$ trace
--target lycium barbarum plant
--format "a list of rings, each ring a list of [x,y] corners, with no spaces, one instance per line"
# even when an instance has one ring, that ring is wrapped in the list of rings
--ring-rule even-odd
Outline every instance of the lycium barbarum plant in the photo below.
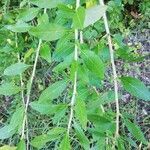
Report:
[[[0,12],[0,22],[1,20],[0,31],[1,36],[0,63],[1,82],[0,89],[0,99],[9,99],[12,112],[8,114],[11,115],[0,129],[0,138],[5,145],[1,149],[19,150],[46,149],[48,150],[53,149],[68,150],[73,149],[77,150],[81,149],[90,150],[110,150],[115,149],[124,150],[130,147],[138,148],[139,146],[148,147],[148,142],[140,128],[130,115],[125,114],[121,112],[119,104],[122,98],[122,93],[118,90],[121,86],[134,97],[146,101],[150,101],[150,93],[147,87],[138,79],[131,76],[117,75],[117,67],[115,63],[116,59],[135,62],[143,60],[143,57],[134,55],[123,41],[122,37],[118,34],[111,35],[111,26],[119,21],[119,17],[112,19],[114,8],[110,6],[113,5],[115,1],[110,1],[108,6],[104,4],[103,0],[44,0],[28,0],[18,1],[20,6],[8,9],[8,5],[13,2],[7,0],[3,2],[2,14]],[[109,79],[112,88],[107,89],[104,82]],[[121,1],[116,3],[118,8],[123,10]],[[121,26],[116,25],[112,28],[119,32]],[[11,138],[14,139],[12,144],[6,140]],[[119,12],[117,8],[115,14]],[[132,136],[128,137],[129,132]]]

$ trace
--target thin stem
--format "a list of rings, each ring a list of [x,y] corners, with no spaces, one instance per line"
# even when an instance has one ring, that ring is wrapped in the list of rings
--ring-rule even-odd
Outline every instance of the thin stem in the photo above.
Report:
[[[21,96],[23,105],[25,106],[24,92],[23,88],[24,84],[23,81],[22,74],[20,74],[20,80],[21,92]],[[15,34],[15,43],[17,49],[18,47],[18,37],[16,32]],[[18,62],[20,63],[21,62],[19,52],[18,55]]]
[[[22,139],[26,138],[25,137],[25,126],[27,129],[26,128],[27,132],[26,136],[27,140],[27,150],[28,150],[29,141],[28,128],[28,126],[27,113],[28,109],[30,100],[32,87],[34,78],[35,76],[36,69],[39,56],[41,46],[42,42],[42,41],[40,38],[39,41],[38,46],[36,52],[35,61],[34,63],[32,72],[30,80],[28,84],[27,91],[27,97],[25,106],[25,110],[24,114],[25,113],[23,121],[22,130],[21,140]],[[46,9],[44,9],[44,13],[46,13]]]
[[[75,101],[76,101],[77,86],[77,69],[74,74],[73,92],[70,105],[71,107],[69,119],[67,131],[68,135],[69,135],[71,127],[71,125],[73,118],[74,113],[73,113]],[[76,43],[75,45],[74,54],[74,59],[76,63],[78,59],[78,47]],[[78,39],[79,35],[79,32],[76,28],[75,30],[75,43]],[[80,0],[76,0],[76,11],[80,5]]]
[[[118,90],[117,77],[116,68],[114,58],[114,53],[112,43],[112,39],[111,39],[109,27],[107,17],[105,12],[103,16],[105,28],[107,34],[108,42],[110,53],[112,67],[113,73],[114,86],[115,94],[116,110],[116,130],[115,137],[117,138],[119,135],[119,114],[120,116],[119,105]],[[100,4],[104,6],[104,4],[103,0],[99,0]]]
[[[96,87],[93,87],[93,88],[98,96],[100,96],[99,92],[97,91]],[[100,105],[102,112],[103,113],[105,113],[105,109],[104,109],[103,105]]]
[[[27,117],[27,113],[30,100],[32,86],[35,75],[37,65],[39,54],[42,41],[40,38],[36,52],[35,62],[34,63],[32,74],[30,79],[27,91],[27,97],[25,107],[25,114],[23,123],[23,127],[22,136],[24,134],[25,124]]]

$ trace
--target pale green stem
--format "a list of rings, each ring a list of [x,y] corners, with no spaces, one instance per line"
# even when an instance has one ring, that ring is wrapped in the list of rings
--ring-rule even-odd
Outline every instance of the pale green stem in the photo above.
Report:
[[[119,136],[119,115],[120,117],[119,105],[118,90],[117,78],[117,74],[116,69],[114,58],[114,53],[112,43],[112,41],[109,28],[107,17],[105,12],[103,16],[103,17],[105,28],[107,34],[108,42],[110,53],[112,68],[113,72],[113,76],[114,86],[115,94],[116,110],[116,130],[115,137],[118,138]],[[104,5],[104,4],[103,0],[99,0],[100,3],[103,7]]]
[[[74,107],[76,99],[77,89],[77,69],[74,74],[73,90],[73,92],[70,105],[71,107],[69,119],[67,131],[68,135],[69,135],[69,134],[71,127],[72,122],[74,113]],[[74,55],[74,59],[76,63],[78,60],[78,47],[76,43],[75,44]],[[79,33],[78,29],[75,29],[75,42],[78,40]],[[80,5],[80,0],[76,0],[76,11]]]
[[[39,39],[38,47],[37,47],[35,59],[32,72],[31,77],[28,84],[27,89],[27,95],[25,107],[25,112],[23,121],[22,130],[22,134],[21,139],[24,139],[25,137],[25,128],[26,126],[28,132],[27,119],[27,113],[30,101],[32,87],[36,71],[37,64],[39,56],[41,46],[42,42],[42,41],[43,40]],[[27,135],[27,150],[28,148],[29,142],[29,138]],[[44,13],[46,13],[46,10],[44,10]]]

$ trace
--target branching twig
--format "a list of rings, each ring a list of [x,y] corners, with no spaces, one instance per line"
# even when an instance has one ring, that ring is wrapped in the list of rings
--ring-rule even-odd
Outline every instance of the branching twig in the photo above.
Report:
[[[112,40],[110,34],[109,25],[108,27],[108,22],[107,17],[105,12],[103,16],[105,28],[107,34],[109,47],[111,60],[112,68],[113,72],[114,86],[115,93],[116,109],[116,130],[115,137],[117,138],[119,135],[119,114],[120,116],[119,105],[118,92],[117,77],[116,68],[114,58],[114,53],[112,44]],[[99,0],[100,4],[103,5],[104,5],[104,4],[103,0]]]
[[[69,134],[71,127],[71,123],[73,119],[73,111],[74,107],[73,109],[76,100],[77,86],[77,69],[74,74],[74,81],[73,85],[74,83],[73,88],[73,95],[72,96],[70,106],[71,104],[71,109],[69,119],[67,133]],[[77,62],[78,58],[78,48],[77,44],[75,44],[74,57],[75,62]],[[76,28],[75,31],[75,42],[78,40],[79,32]],[[80,5],[80,0],[76,0],[76,11]]]

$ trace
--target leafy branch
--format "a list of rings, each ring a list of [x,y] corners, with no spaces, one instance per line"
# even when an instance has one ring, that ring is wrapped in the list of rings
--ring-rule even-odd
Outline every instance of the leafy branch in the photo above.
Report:
[[[119,115],[120,117],[119,105],[118,90],[117,77],[118,79],[117,75],[115,63],[114,57],[114,53],[112,43],[112,41],[109,28],[107,17],[105,12],[103,16],[105,28],[107,35],[108,39],[108,43],[110,52],[111,61],[113,73],[113,77],[114,85],[115,94],[116,108],[116,130],[115,137],[117,138],[119,135]],[[103,7],[104,5],[104,4],[103,0],[99,0],[100,3]]]

